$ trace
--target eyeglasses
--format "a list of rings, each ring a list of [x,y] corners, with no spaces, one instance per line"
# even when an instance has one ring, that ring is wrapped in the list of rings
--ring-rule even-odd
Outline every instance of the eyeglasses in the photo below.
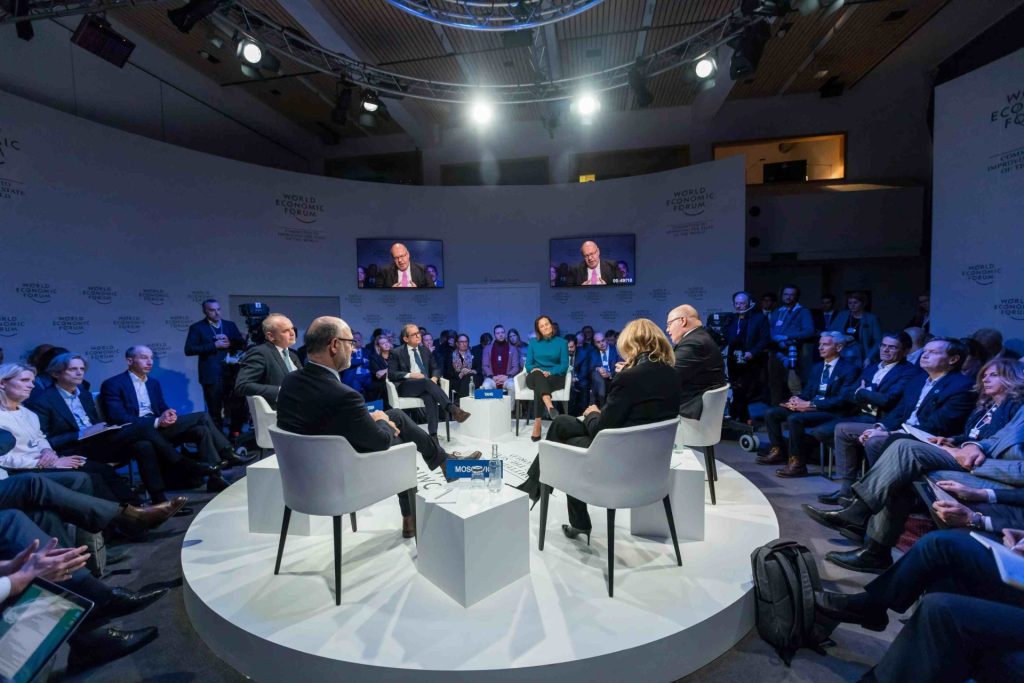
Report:
[[[684,319],[685,316],[681,316],[669,320],[667,321],[666,326],[667,327],[671,326],[673,322]]]
[[[422,334],[419,332],[413,332],[415,333],[410,333],[406,336],[411,338],[412,337],[422,337]]]
[[[333,339],[345,342],[347,342],[354,345],[355,341],[354,339],[348,338],[336,337]]]

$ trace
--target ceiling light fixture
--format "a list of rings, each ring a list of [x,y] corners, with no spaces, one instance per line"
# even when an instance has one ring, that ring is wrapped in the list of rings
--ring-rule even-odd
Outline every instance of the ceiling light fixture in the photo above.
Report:
[[[243,39],[239,41],[236,51],[236,54],[246,62],[251,65],[257,65],[263,60],[263,50],[258,44],[249,39]]]
[[[167,11],[167,15],[171,22],[183,33],[188,33],[194,26],[197,22],[213,13],[225,0],[190,0],[187,4],[177,9]]]
[[[574,104],[576,113],[584,118],[589,118],[601,110],[601,103],[593,93],[584,93],[578,96]]]
[[[380,108],[380,101],[377,94],[370,90],[364,90],[361,101],[361,107],[365,112],[374,113]]]
[[[492,121],[494,117],[494,108],[491,103],[483,99],[478,99],[471,104],[469,111],[470,120],[476,125],[482,127],[488,126]]]
[[[710,77],[715,73],[717,66],[713,57],[705,56],[696,62],[695,67],[695,72],[698,77],[702,79],[706,79]]]

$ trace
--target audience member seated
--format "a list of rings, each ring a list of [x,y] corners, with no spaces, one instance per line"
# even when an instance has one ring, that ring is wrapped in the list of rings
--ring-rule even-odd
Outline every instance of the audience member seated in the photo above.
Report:
[[[991,551],[967,534],[955,531],[940,531],[926,534],[894,565],[868,584],[863,592],[846,594],[823,591],[815,595],[816,610],[823,616],[841,622],[858,624],[870,630],[883,631],[888,621],[888,609],[904,614],[920,599],[918,606],[881,660],[860,680],[899,683],[910,681],[1018,681],[1024,668],[1024,592],[1003,582]],[[1003,545],[1024,557],[1024,530],[1006,529],[1002,535]]]
[[[301,364],[297,355],[289,349],[296,342],[296,334],[292,321],[282,314],[272,313],[262,322],[262,330],[266,341],[247,350],[240,364],[234,390],[240,396],[262,396],[272,408],[276,407],[277,395],[285,375],[298,369]]]
[[[912,343],[910,349],[907,354],[907,361],[916,367],[919,363],[920,357],[923,353],[925,343],[929,340],[927,335],[921,327],[907,327],[904,331],[910,338]]]
[[[350,367],[343,373],[342,381],[366,397],[369,393],[372,377],[369,358],[364,349],[361,332],[353,331],[353,337],[355,344]]]
[[[521,338],[520,334],[516,328],[509,328],[508,333],[508,339],[511,344],[517,347],[520,353],[520,357],[524,358],[529,344]]]
[[[832,323],[835,319],[838,312],[836,308],[836,295],[829,293],[821,295],[821,309],[812,309],[812,318],[816,333],[832,330]]]
[[[333,317],[319,317],[312,322],[305,336],[309,360],[301,370],[286,376],[279,394],[277,424],[282,430],[305,435],[335,435],[345,437],[356,452],[372,452],[383,451],[399,443],[415,443],[418,451],[431,471],[442,466],[448,458],[460,459],[459,453],[447,454],[434,436],[426,433],[400,410],[367,412],[363,397],[340,381],[340,372],[348,367],[353,345],[350,328],[343,320]],[[404,493],[398,495],[403,518],[403,537],[410,538],[416,534],[410,505],[415,503]],[[407,325],[403,331],[403,338],[418,339],[419,331],[415,325]],[[468,457],[478,457],[481,453],[475,452]]]
[[[490,333],[484,332],[479,336],[479,344],[472,346],[471,350],[474,360],[473,369],[479,374],[476,376],[487,377],[483,367],[483,359],[485,356],[484,349],[495,339]]]
[[[768,370],[770,398],[771,405],[778,405],[786,401],[787,397],[800,393],[802,386],[803,367],[802,352],[804,345],[814,339],[814,325],[810,311],[799,304],[800,292],[799,287],[788,285],[781,290],[782,305],[772,311],[769,317],[770,334],[772,341]]]
[[[445,411],[458,422],[463,423],[471,415],[453,403],[439,385],[442,370],[434,365],[432,357],[419,343],[421,334],[417,325],[411,323],[404,326],[401,335],[403,345],[390,354],[388,377],[395,385],[399,396],[419,399],[423,401],[426,414],[429,435],[436,438],[440,411]]]
[[[861,368],[841,357],[842,351],[851,338],[841,333],[826,331],[819,338],[818,350],[821,361],[813,367],[803,391],[799,396],[793,396],[781,406],[770,407],[766,413],[765,420],[771,446],[767,456],[758,458],[757,462],[762,465],[779,464],[788,459],[786,466],[776,471],[778,477],[800,477],[808,475],[803,451],[806,429],[831,422],[856,410],[847,393],[855,386]],[[788,428],[788,448],[783,436],[783,426]]]
[[[861,422],[840,422],[834,430],[835,455],[841,471],[852,473],[860,467],[861,459],[867,457],[869,465],[873,465],[893,440],[909,436],[901,429],[904,422],[934,436],[952,436],[960,433],[977,400],[971,380],[958,372],[966,354],[964,345],[958,340],[950,338],[937,338],[927,344],[920,360],[920,367],[924,372],[908,381],[898,404],[871,426]]]
[[[973,338],[967,337],[959,339],[963,343],[967,350],[967,354],[965,360],[960,369],[961,374],[973,379],[976,378],[981,367],[989,360],[990,356],[982,344]]]
[[[69,353],[68,349],[47,344],[43,344],[35,348],[30,354],[28,359],[29,365],[33,367],[36,375],[35,382],[35,386],[41,390],[53,385],[53,380],[47,373],[47,369],[55,357],[62,354]],[[89,391],[88,382],[83,381],[83,388],[87,391]]]
[[[390,358],[392,351],[392,345],[388,337],[382,334],[375,337],[374,346],[374,351],[369,357],[369,368],[372,378],[365,396],[367,402],[382,400],[385,406],[389,407],[385,384],[388,373]]]
[[[522,356],[518,347],[510,343],[506,336],[506,331],[503,325],[499,324],[493,327],[493,341],[482,347],[480,354],[482,358],[478,360],[474,357],[474,363],[479,362],[482,375],[485,379],[482,385],[486,388],[496,388],[507,389],[507,393],[514,394],[514,385],[513,378],[518,374],[522,367]]]
[[[570,415],[577,416],[581,414],[586,405],[590,404],[590,378],[592,370],[593,355],[589,347],[578,348],[577,335],[565,335],[569,355],[568,366],[572,374],[572,383],[568,410]]]
[[[840,504],[840,498],[849,496],[851,484],[860,476],[862,451],[849,447],[864,430],[863,424],[875,424],[902,401],[905,388],[910,381],[924,374],[922,370],[906,361],[905,356],[911,344],[909,336],[904,332],[884,334],[879,347],[880,363],[867,366],[861,374],[860,382],[849,390],[847,398],[860,412],[812,429],[811,434],[821,442],[835,445],[838,432],[843,432],[844,447],[841,452],[836,448],[836,464],[842,487],[832,493],[820,495],[817,500],[826,504]]]
[[[457,337],[456,349],[451,354],[449,381],[458,398],[468,397],[471,383],[475,386],[479,383],[479,378],[473,369],[473,357],[469,350],[469,335],[459,333]]]
[[[215,469],[246,464],[251,458],[246,458],[244,448],[233,451],[230,443],[205,411],[180,415],[166,403],[159,381],[150,376],[153,366],[153,351],[148,347],[137,345],[126,350],[127,370],[104,381],[101,387],[100,400],[108,419],[117,424],[149,424],[154,426],[159,436],[175,447],[188,443],[196,447],[200,462],[211,468],[207,478],[207,491],[218,492],[226,488],[227,483]]]
[[[545,411],[553,419],[559,415],[550,395],[554,392],[565,388],[565,374],[569,371],[568,360],[568,347],[566,341],[554,334],[554,329],[548,316],[542,314],[534,321],[534,328],[538,338],[532,340],[528,346],[525,364],[526,378],[526,386],[534,391],[533,409],[534,421],[531,439],[539,442],[541,435],[541,419]]]
[[[592,402],[599,407],[603,405],[610,384],[616,373],[616,368],[620,361],[617,349],[609,344],[604,334],[598,332],[593,335],[593,345],[590,350],[592,368],[590,379]]]
[[[729,381],[732,393],[732,400],[730,414],[732,418],[741,422],[750,422],[749,406],[754,400],[760,389],[758,384],[770,338],[767,318],[754,306],[749,293],[741,291],[733,295],[734,314],[729,318],[724,333],[728,351],[727,361]]]
[[[921,328],[923,332],[927,334],[930,330],[930,295],[926,293],[919,296],[917,310],[913,317],[906,323],[905,328],[914,327]]]
[[[861,292],[851,292],[847,298],[847,310],[838,313],[830,329],[838,331],[852,338],[853,341],[845,346],[843,352],[843,358],[853,363],[861,368],[876,355],[877,349],[881,336],[881,329],[877,316],[865,310],[868,300],[866,295]]]
[[[556,417],[548,431],[547,440],[587,449],[600,430],[635,426],[670,420],[676,417],[681,400],[681,390],[677,375],[673,369],[674,359],[672,349],[664,335],[652,320],[638,319],[627,323],[618,339],[618,348],[623,359],[623,365],[612,384],[604,407],[590,406],[585,410],[582,421],[574,417],[562,415]],[[583,533],[589,539],[592,526],[586,503],[567,495],[569,524],[562,527],[567,538],[574,539]],[[540,464],[537,456],[529,469],[527,478],[519,488],[529,494],[532,501],[540,497]],[[629,457],[629,453],[623,453],[621,457]]]
[[[697,420],[701,418],[703,406],[702,397],[705,392],[725,385],[726,381],[721,350],[711,335],[704,327],[696,309],[687,303],[673,309],[668,315],[666,329],[673,345],[674,366],[681,389],[680,417]]]
[[[865,540],[864,546],[847,552],[831,552],[826,555],[827,560],[850,570],[877,573],[892,565],[891,549],[902,534],[906,520],[918,498],[912,487],[913,482],[929,472],[941,471],[942,479],[973,477],[965,482],[972,486],[980,480],[991,480],[990,488],[1024,487],[1024,411],[1018,411],[1014,418],[993,435],[978,441],[966,441],[961,447],[941,446],[912,439],[899,439],[887,448],[866,476],[852,486],[853,501],[844,508],[829,511],[804,504],[805,512],[821,524],[838,530],[845,536],[857,541]]]

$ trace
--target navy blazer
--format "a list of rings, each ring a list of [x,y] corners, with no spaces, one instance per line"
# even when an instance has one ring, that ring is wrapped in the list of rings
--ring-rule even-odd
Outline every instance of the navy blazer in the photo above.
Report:
[[[890,369],[877,387],[872,386],[873,378],[878,369],[878,364],[872,364],[863,370],[859,381],[851,387],[847,399],[861,408],[866,408],[869,404],[875,406],[879,411],[879,418],[891,410],[899,403],[903,396],[906,385],[911,381],[922,376],[925,372],[917,366],[903,360]],[[860,382],[864,383],[865,389],[859,389]]]
[[[406,379],[406,375],[420,370],[412,368],[412,364],[406,344],[400,344],[391,350],[388,362],[388,379],[397,385]],[[434,361],[432,353],[424,346],[420,344],[419,351],[425,370],[424,374],[427,379],[442,376],[442,370]]]
[[[56,384],[43,389],[36,388],[25,403],[26,407],[32,410],[39,418],[41,430],[46,436],[54,450],[61,452],[67,451],[79,443],[78,434],[79,428],[74,416],[61,395]],[[79,398],[92,424],[102,422],[90,392],[79,387]],[[109,419],[110,424],[120,424]]]
[[[980,428],[978,435],[972,438],[969,434],[974,425],[983,418],[988,409],[979,407],[974,410],[966,421],[963,433],[951,438],[955,445],[960,446],[965,442],[982,440],[994,435],[1009,423],[1016,415],[1022,406],[1022,401],[1018,399],[1007,399],[995,410],[989,423]]]
[[[973,389],[974,381],[957,371],[951,371],[935,383],[918,410],[918,428],[926,432],[939,436],[952,436],[962,432],[967,418],[974,408],[977,397]],[[879,423],[888,431],[897,431],[913,412],[921,392],[928,378],[924,373],[906,384],[901,402]]]
[[[743,342],[743,350],[750,353],[756,358],[767,349],[770,342],[770,335],[768,319],[759,310],[753,309],[746,314],[747,318],[746,333]],[[739,316],[734,313],[729,319],[724,331],[726,342],[732,352],[737,339],[737,323]]]
[[[590,347],[580,347],[576,351],[571,357],[572,362],[573,380],[582,388],[586,388],[590,386],[590,375],[593,368],[593,358],[590,352]]]
[[[204,385],[215,384],[221,381],[222,371],[222,364],[228,353],[242,350],[245,346],[245,340],[235,323],[228,320],[222,320],[222,331],[228,338],[230,342],[230,349],[218,349],[215,345],[215,333],[206,318],[190,326],[184,348],[185,356],[198,356],[198,370],[199,382]]]
[[[616,375],[615,365],[621,360],[615,345],[610,344],[607,346],[609,371],[612,378]],[[601,351],[595,346],[587,346],[590,350],[590,364],[591,372],[602,366],[601,359]]]
[[[859,370],[857,366],[839,357],[829,377],[823,399],[814,400],[819,393],[819,384],[825,365],[824,361],[820,361],[812,367],[800,396],[805,401],[814,401],[815,410],[842,414],[848,413],[854,408],[847,395],[850,388],[859,382]]]
[[[105,414],[110,422],[114,424],[126,424],[146,421],[150,423],[169,408],[167,404],[158,381],[151,377],[147,377],[146,388],[150,399],[151,409],[153,413],[153,417],[140,417],[138,401],[129,370],[105,380],[101,385],[100,400]]]

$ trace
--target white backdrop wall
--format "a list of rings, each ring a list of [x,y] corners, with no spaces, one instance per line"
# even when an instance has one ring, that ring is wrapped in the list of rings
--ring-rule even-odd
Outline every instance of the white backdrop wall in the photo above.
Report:
[[[23,357],[36,343],[48,342],[79,350],[89,356],[94,383],[122,369],[123,348],[145,342],[157,351],[161,378],[179,407],[201,406],[201,393],[195,378],[195,360],[182,356],[186,327],[201,317],[199,301],[212,295],[226,304],[230,295],[257,292],[279,296],[340,296],[342,316],[366,335],[376,326],[392,327],[411,320],[435,330],[457,324],[457,283],[541,283],[541,308],[569,332],[589,322],[597,328],[620,327],[632,317],[647,316],[661,323],[670,307],[683,302],[717,309],[743,281],[744,182],[741,158],[647,176],[584,185],[472,188],[409,187],[350,182],[262,168],[182,149],[101,126],[0,92],[0,226],[5,255],[0,313],[0,340],[9,358]],[[358,290],[355,285],[355,237],[395,235],[444,239],[446,288],[432,291]],[[637,232],[636,286],[566,291],[547,287],[549,237]],[[495,320],[528,331],[533,320],[506,320],[495,310]],[[301,329],[310,321],[294,319]]]
[[[932,273],[932,331],[962,333],[982,326],[999,328],[1007,338],[1024,338],[1024,268],[1020,267],[1024,245],[1021,217],[1024,213],[1024,49],[936,88]]]

